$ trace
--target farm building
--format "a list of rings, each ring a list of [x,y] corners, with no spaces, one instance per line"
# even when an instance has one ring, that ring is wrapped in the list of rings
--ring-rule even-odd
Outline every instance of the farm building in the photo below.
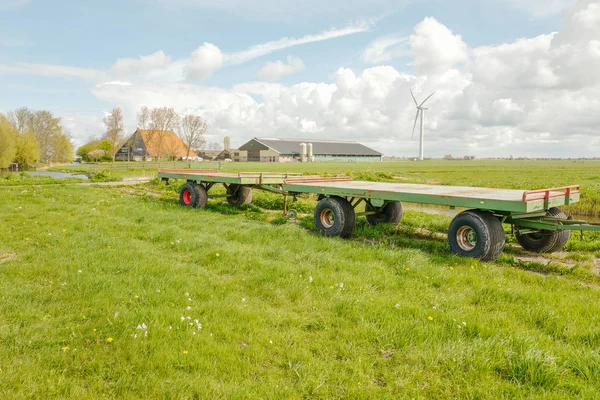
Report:
[[[179,137],[173,131],[166,131],[162,136],[157,131],[137,129],[121,147],[116,154],[115,159],[119,161],[140,161],[157,159],[158,157],[176,160],[183,158],[187,155],[187,147]],[[190,152],[190,156],[196,153]]]
[[[360,143],[351,141],[316,140],[298,139],[254,138],[239,148],[234,154],[234,161],[277,162],[294,162],[298,161],[302,162],[319,161],[382,161],[382,153],[376,151]]]

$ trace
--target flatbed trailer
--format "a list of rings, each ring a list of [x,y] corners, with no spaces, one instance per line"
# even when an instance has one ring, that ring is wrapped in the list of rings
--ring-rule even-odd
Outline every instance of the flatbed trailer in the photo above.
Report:
[[[209,197],[225,197],[233,207],[252,201],[252,188],[264,190],[287,196],[296,196],[304,194],[316,194],[319,200],[314,212],[314,219],[317,229],[325,235],[346,237],[350,235],[354,227],[356,216],[365,216],[371,225],[383,223],[399,224],[403,215],[402,202],[406,202],[466,208],[454,217],[448,229],[448,240],[451,250],[457,255],[482,259],[487,261],[496,259],[502,252],[505,242],[504,224],[508,224],[523,248],[536,252],[554,252],[563,248],[567,242],[571,230],[600,231],[600,224],[569,219],[558,207],[574,203],[580,200],[580,185],[534,190],[521,190],[452,186],[355,181],[346,176],[334,177],[306,176],[289,173],[225,173],[214,170],[159,170],[159,177],[167,182],[171,179],[187,180],[180,191],[180,204],[197,208],[204,208]],[[226,194],[209,194],[210,189],[216,184],[224,184]],[[366,204],[364,213],[357,211],[357,206],[362,203]]]

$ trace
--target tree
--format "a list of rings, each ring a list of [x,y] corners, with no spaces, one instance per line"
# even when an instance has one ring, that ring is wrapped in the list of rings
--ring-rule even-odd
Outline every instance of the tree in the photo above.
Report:
[[[13,125],[4,115],[0,114],[0,168],[8,168],[14,160],[16,153],[16,142],[17,132]]]
[[[112,110],[110,114],[104,117],[103,121],[106,127],[106,131],[103,138],[109,141],[111,145],[110,153],[113,161],[115,160],[115,155],[118,150],[123,139],[123,117],[121,107],[117,107]]]
[[[95,139],[85,144],[78,148],[76,154],[81,157],[83,161],[89,161],[92,159],[95,161],[111,161],[112,159],[110,153],[112,145],[110,141],[106,140],[99,139]],[[95,153],[92,156],[91,153]]]
[[[179,136],[187,147],[186,161],[187,159],[189,162],[189,156],[191,148],[196,149],[201,148],[205,141],[205,135],[208,129],[208,124],[201,117],[188,114],[183,117],[180,124]]]
[[[19,134],[25,133],[24,132],[29,127],[33,114],[34,113],[25,107],[23,107],[12,111],[8,111],[8,118],[15,128]]]
[[[16,149],[15,162],[22,166],[27,166],[25,167],[34,166],[39,160],[40,156],[40,152],[38,143],[35,134],[29,131],[27,131],[17,135],[16,144]]]
[[[49,161],[61,163],[73,161],[74,148],[69,136],[61,132],[54,136],[52,146],[53,151],[51,157]]]
[[[59,140],[57,140],[58,136],[62,135],[62,128],[60,124],[60,119],[53,116],[50,112],[42,110],[43,111],[37,111],[32,113],[25,125],[25,130],[31,131],[35,135],[38,142],[40,153],[40,161],[46,163],[56,158],[54,154],[57,150],[53,147],[58,143],[63,143]]]
[[[169,133],[175,131],[179,122],[179,117],[173,108],[167,107],[161,107],[159,108],[153,108],[150,112],[151,121],[150,124],[150,129],[153,133],[154,139],[157,144],[157,157],[160,161],[164,139]],[[149,141],[153,139],[150,137]]]
[[[147,106],[142,106],[139,113],[137,115],[138,128],[142,129],[142,130],[146,131],[146,139],[150,142],[153,137],[153,132],[148,129],[150,128],[151,116],[150,110]],[[148,150],[148,146],[146,146],[146,159],[149,155]]]

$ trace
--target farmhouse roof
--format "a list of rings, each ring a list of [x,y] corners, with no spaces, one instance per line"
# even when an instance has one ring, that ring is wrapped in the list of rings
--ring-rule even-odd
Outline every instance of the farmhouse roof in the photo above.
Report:
[[[300,154],[300,143],[312,143],[313,147],[313,154],[334,155],[353,155],[376,156],[381,156],[381,153],[358,142],[352,141],[319,140],[309,139],[290,139],[268,138],[255,138],[251,140],[254,140],[274,150],[280,154]],[[245,145],[240,147],[240,150],[244,150]]]
[[[160,136],[159,132],[151,130],[144,130],[138,129],[139,133],[142,137],[149,155],[154,157],[159,155],[159,145],[160,147],[160,156],[171,156],[184,157],[187,153],[187,147],[179,137],[172,131],[165,131],[161,142]]]

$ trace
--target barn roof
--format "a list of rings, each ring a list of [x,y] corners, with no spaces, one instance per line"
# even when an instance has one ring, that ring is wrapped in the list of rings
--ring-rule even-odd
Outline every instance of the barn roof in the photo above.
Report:
[[[272,149],[281,154],[300,154],[300,143],[313,143],[313,154],[332,155],[352,155],[375,156],[381,156],[381,153],[358,142],[352,141],[315,140],[311,139],[289,139],[267,138],[254,138],[254,140]],[[243,150],[243,145],[239,150]]]

